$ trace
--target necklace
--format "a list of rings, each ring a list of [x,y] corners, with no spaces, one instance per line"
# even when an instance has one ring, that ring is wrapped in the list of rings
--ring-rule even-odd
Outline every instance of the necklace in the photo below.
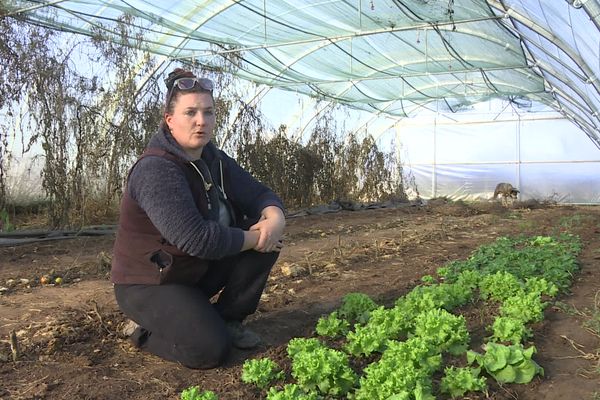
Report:
[[[209,191],[211,189],[212,185],[212,183],[206,181],[204,176],[200,170],[194,163],[190,161],[190,163],[196,171],[200,176],[203,182],[204,187],[205,191]]]

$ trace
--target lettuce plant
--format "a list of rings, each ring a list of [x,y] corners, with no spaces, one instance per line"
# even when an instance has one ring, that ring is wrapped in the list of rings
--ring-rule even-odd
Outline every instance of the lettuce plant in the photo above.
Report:
[[[480,376],[480,368],[465,367],[463,368],[457,368],[453,366],[445,367],[444,376],[441,381],[440,389],[442,393],[448,393],[453,398],[463,396],[465,393],[475,391],[485,391],[487,388],[486,378]]]
[[[505,299],[500,308],[501,316],[511,317],[515,319],[519,319],[525,323],[542,321],[544,317],[544,309],[547,303],[541,301],[540,293],[530,293],[513,296]]]
[[[446,304],[446,298],[445,294],[437,289],[437,286],[417,286],[405,296],[400,298],[395,302],[395,306],[401,308],[408,318],[413,319],[422,312],[435,308],[443,308]]]
[[[318,397],[316,393],[307,393],[302,390],[297,384],[286,384],[281,391],[274,387],[271,387],[267,393],[266,400],[318,400]]]
[[[510,342],[514,344],[520,343],[532,336],[531,329],[527,328],[521,319],[510,317],[498,316],[495,320],[492,327],[493,333],[492,340],[499,342]]]
[[[431,392],[432,383],[431,378],[432,373],[440,368],[441,362],[441,356],[431,344],[419,337],[413,337],[404,342],[390,341],[388,347],[383,354],[380,360],[367,366],[364,370],[364,374],[360,379],[360,384],[355,393],[355,400],[371,400],[406,399],[433,400],[434,398]]]
[[[350,325],[347,321],[338,317],[338,312],[334,311],[327,316],[319,318],[315,330],[318,335],[332,338],[336,338],[341,336],[345,336],[349,332]]]
[[[473,291],[476,286],[464,281],[459,278],[454,284],[440,284],[437,289],[444,298],[444,309],[451,311],[457,307],[466,304],[473,299]]]
[[[544,372],[543,368],[536,363],[532,358],[536,350],[534,346],[524,349],[522,345],[518,344],[507,346],[501,344],[490,342],[484,346],[485,352],[483,355],[473,351],[467,351],[467,359],[470,365],[475,361],[500,383],[527,383],[531,382],[534,376],[538,374],[543,376]]]
[[[500,271],[493,274],[484,276],[480,283],[479,289],[481,298],[486,300],[490,299],[498,301],[502,301],[510,297],[518,295],[523,293],[523,284],[518,278],[509,272]]]
[[[417,286],[409,293],[404,297],[397,300],[395,304],[399,307],[402,307],[403,311],[409,316],[415,317],[422,312],[435,308],[442,308],[450,311],[458,306],[466,304],[473,297],[472,288],[460,282],[451,284],[449,283],[435,284],[424,286]]]
[[[350,368],[349,363],[348,356],[343,352],[322,346],[318,346],[308,350],[300,350],[296,352],[291,356],[292,362],[292,375],[296,380],[299,386],[307,392],[312,392],[317,391],[324,395],[341,397],[346,395],[354,386],[358,379],[354,371]]]
[[[346,351],[355,356],[368,355],[374,352],[382,352],[385,350],[387,341],[391,339],[397,339],[401,335],[406,333],[410,325],[409,316],[403,312],[401,307],[396,307],[387,309],[382,306],[372,311],[369,321],[363,325],[355,325],[355,330],[348,333],[346,337],[347,341],[344,347]]]
[[[338,316],[346,320],[350,323],[367,323],[371,311],[379,307],[379,305],[372,300],[369,296],[363,293],[347,293],[342,300],[342,304],[338,310]]]
[[[528,293],[537,293],[541,295],[545,295],[551,297],[555,297],[559,291],[557,286],[551,282],[548,282],[545,278],[537,277],[526,278],[525,284],[525,288]]]
[[[322,342],[315,338],[293,338],[288,342],[287,351],[288,354],[291,359],[294,359],[297,354],[303,352],[309,352],[314,351],[317,349],[326,347]]]
[[[415,322],[414,334],[419,337],[431,343],[440,353],[446,351],[454,355],[458,355],[465,352],[470,339],[466,324],[465,318],[461,315],[454,315],[443,309],[433,309],[419,315]]]
[[[245,383],[253,384],[259,388],[262,389],[266,388],[271,382],[284,378],[284,373],[274,361],[268,358],[263,358],[261,359],[255,359],[247,360],[243,363],[241,380]]]
[[[455,283],[468,288],[471,292],[475,289],[479,287],[480,282],[483,277],[482,273],[480,271],[467,269],[461,272],[457,275]]]
[[[180,398],[182,400],[218,400],[218,398],[214,392],[210,391],[200,391],[199,386],[192,386],[182,391]]]

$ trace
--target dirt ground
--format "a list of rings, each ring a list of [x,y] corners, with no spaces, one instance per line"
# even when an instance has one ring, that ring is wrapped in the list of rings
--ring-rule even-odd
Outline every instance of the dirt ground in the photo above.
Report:
[[[117,308],[108,278],[113,236],[79,238],[0,248],[0,340],[0,399],[177,399],[182,390],[193,385],[216,392],[220,399],[261,399],[265,393],[240,381],[242,362],[248,358],[270,357],[278,361],[284,360],[286,344],[293,337],[313,335],[316,319],[339,306],[341,297],[348,292],[365,292],[379,303],[388,305],[419,283],[420,276],[433,273],[448,261],[466,259],[474,249],[501,236],[547,235],[566,230],[580,235],[584,247],[580,257],[581,271],[575,278],[571,294],[558,298],[562,303],[547,308],[545,321],[535,326],[534,342],[538,350],[535,359],[545,368],[545,376],[527,385],[491,385],[488,395],[471,395],[470,399],[600,399],[600,211],[600,207],[521,204],[504,207],[497,203],[465,204],[437,200],[425,206],[407,205],[395,208],[341,212],[288,219],[285,247],[269,281],[257,313],[248,320],[249,325],[264,337],[266,344],[254,351],[234,351],[227,365],[213,370],[191,370],[137,350],[119,333],[125,319]],[[61,285],[40,285],[42,275],[64,279]],[[13,361],[9,337],[15,333],[20,355]]]

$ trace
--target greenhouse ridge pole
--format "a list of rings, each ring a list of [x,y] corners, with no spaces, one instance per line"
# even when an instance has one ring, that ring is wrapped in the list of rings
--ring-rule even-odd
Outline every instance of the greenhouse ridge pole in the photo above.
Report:
[[[589,16],[592,21],[600,31],[600,3],[596,0],[566,0],[569,4],[576,8],[583,8]]]
[[[587,76],[587,78],[594,87],[599,94],[600,92],[600,83],[594,73],[594,72],[582,58],[573,51],[571,47],[553,33],[528,18],[513,8],[507,7],[500,1],[496,0],[487,0],[490,5],[499,11],[504,13],[509,18],[513,18],[530,29],[558,47],[578,65]],[[521,33],[515,25],[514,29],[521,37]]]
[[[582,71],[586,75],[585,83],[590,83],[597,93],[600,94],[600,82],[592,69],[580,56],[575,53],[571,47],[551,31],[541,26],[536,22],[521,13],[513,7],[506,6],[503,0],[486,0],[490,6],[502,13],[510,20],[514,20],[524,25],[540,36],[553,43],[571,59]],[[574,85],[568,85],[580,96],[581,101],[578,101],[568,96],[569,101],[587,116],[593,126],[587,123],[583,123],[582,118],[571,115],[563,109],[564,105],[559,100],[560,112],[571,121],[578,121],[577,125],[581,128],[597,147],[600,148],[599,130],[593,119],[599,119],[593,104],[587,96],[579,90],[576,90]],[[534,58],[535,65],[559,81],[565,83],[558,71],[544,63]],[[504,25],[519,35],[524,47],[533,58],[533,54],[529,49],[529,44],[535,42],[524,36],[513,21],[513,26]],[[545,82],[551,87],[553,96],[556,100],[556,94],[558,90],[548,79],[544,78]],[[589,107],[589,111],[585,111],[582,102]],[[541,47],[537,48],[548,55],[549,53]],[[597,4],[597,0],[588,0]],[[574,0],[580,3],[580,0]]]
[[[435,198],[437,194],[437,167],[436,169],[437,161],[437,142],[436,138],[437,134],[437,115],[434,120],[433,135],[433,154],[432,177],[432,198]]]
[[[516,147],[516,184],[522,194],[523,191],[521,180],[521,173],[520,175],[521,169],[521,117],[520,113],[517,113],[517,118],[516,141],[515,145]]]

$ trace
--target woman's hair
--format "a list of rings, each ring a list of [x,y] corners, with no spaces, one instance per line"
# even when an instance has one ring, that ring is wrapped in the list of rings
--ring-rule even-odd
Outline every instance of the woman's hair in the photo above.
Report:
[[[177,79],[182,78],[196,78],[193,72],[181,68],[177,68],[171,71],[165,81],[167,92],[165,102],[165,108],[164,112],[171,114],[173,113],[174,105],[177,101],[182,92],[178,87],[174,87],[174,83]],[[186,93],[210,93],[212,98],[212,91],[208,91],[197,84],[193,87],[184,91]]]

